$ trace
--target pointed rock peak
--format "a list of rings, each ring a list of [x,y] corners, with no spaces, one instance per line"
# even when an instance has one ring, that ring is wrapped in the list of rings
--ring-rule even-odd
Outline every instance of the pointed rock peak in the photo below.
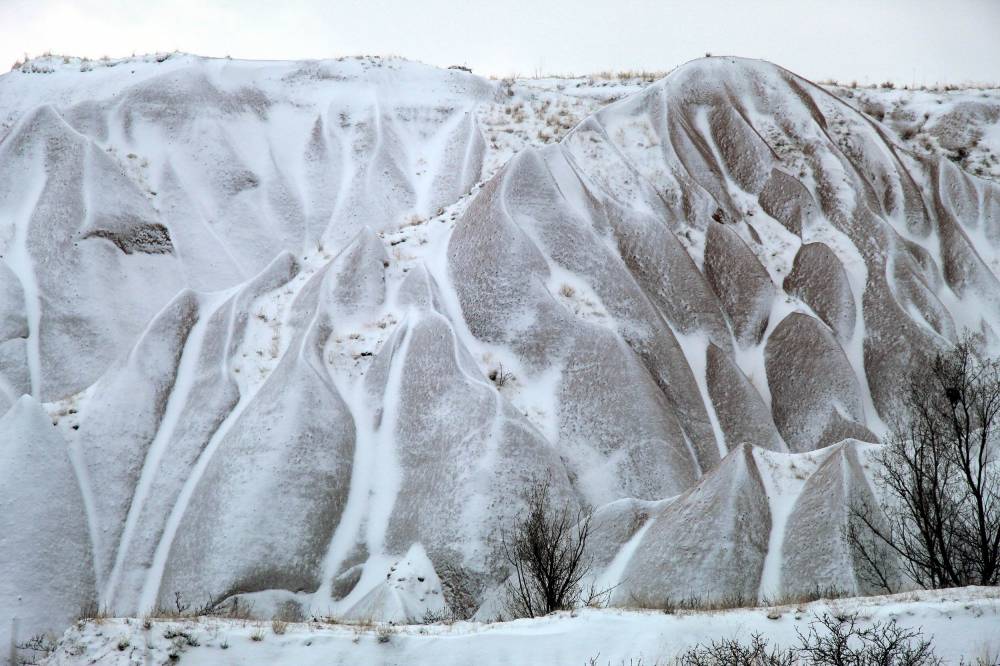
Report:
[[[380,258],[388,263],[388,258],[381,240],[378,235],[371,227],[366,225],[360,230],[340,254],[340,256],[353,252]]]
[[[188,288],[184,288],[155,315],[124,358],[124,362],[114,366],[99,380],[99,384],[111,379],[122,365],[134,364],[138,367],[147,370],[158,363],[166,361],[171,367],[176,365],[188,335],[202,313],[202,303],[198,293]],[[166,355],[162,357],[152,358],[153,353]]]
[[[796,235],[801,236],[806,223],[815,215],[817,206],[810,192],[798,179],[781,169],[774,168],[758,196],[758,202],[764,211]]]
[[[685,502],[693,501],[698,497],[706,493],[711,495],[721,493],[728,497],[732,497],[728,494],[739,488],[751,488],[756,492],[763,492],[763,482],[753,453],[754,445],[747,443],[740,443],[730,450],[718,465],[707,473],[695,486],[682,495],[680,501]]]
[[[742,471],[748,472],[759,476],[756,460],[753,455],[754,445],[745,442],[739,444],[732,448],[722,460],[717,468],[708,474],[727,474],[738,473]]]
[[[787,447],[772,420],[770,410],[754,386],[732,359],[731,355],[710,342],[706,350],[706,380],[710,396],[715,408],[717,417],[728,445],[748,442],[776,451],[787,451]]]
[[[863,426],[865,418],[860,384],[845,353],[825,323],[805,313],[795,312],[785,317],[773,330],[765,345],[765,369],[771,393],[774,421],[790,449],[795,452],[814,450],[849,437],[868,439],[871,433]]]
[[[515,154],[509,162],[509,167],[504,170],[510,174],[510,178],[514,180],[514,184],[529,185],[533,188],[539,188],[552,185],[552,176],[547,165],[546,147],[550,150],[559,149],[555,146],[539,147],[531,146]]]
[[[53,105],[46,103],[27,113],[17,129],[15,131],[22,133],[33,133],[48,127],[56,127],[74,134],[77,134]]]
[[[371,228],[365,227],[354,238],[330,263],[324,279],[323,298],[336,306],[341,314],[349,316],[362,309],[376,307],[385,301],[385,270],[389,264],[389,258],[380,240]]]
[[[0,153],[10,150],[16,155],[22,154],[30,146],[42,144],[49,138],[55,136],[62,136],[81,144],[86,139],[69,124],[51,104],[44,104],[25,114],[23,118],[11,132],[0,143]]]
[[[295,278],[301,270],[301,264],[293,253],[287,250],[283,250],[276,255],[266,267],[251,280],[248,286],[268,285],[279,286]]]
[[[844,417],[836,408],[831,408],[826,427],[820,437],[817,446],[821,447],[848,439],[856,441],[865,441],[871,443],[878,443],[878,438],[867,427],[853,418]]]
[[[441,311],[441,300],[437,283],[426,267],[424,263],[420,263],[410,270],[400,286],[397,296],[397,301],[400,306],[410,306],[418,308],[430,309]]]
[[[42,429],[51,430],[53,426],[51,420],[41,403],[31,395],[24,394],[14,402],[6,412],[0,416],[0,434],[4,434],[17,429],[42,430]]]

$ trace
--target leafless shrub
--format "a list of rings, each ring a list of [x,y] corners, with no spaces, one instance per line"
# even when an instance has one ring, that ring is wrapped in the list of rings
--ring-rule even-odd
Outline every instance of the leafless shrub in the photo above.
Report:
[[[273,632],[277,635],[282,635],[286,633],[289,622],[278,618],[273,618],[271,622],[271,627]]]
[[[968,666],[1000,666],[1000,645],[988,642],[979,646],[977,652],[972,660],[967,662],[963,659],[963,664],[968,664]]]
[[[179,645],[184,645],[192,647],[196,647],[201,644],[196,635],[191,631],[175,626],[168,626],[163,633],[163,637],[168,640],[172,640]]]
[[[244,604],[241,608],[238,596],[227,600],[210,595],[206,595],[206,601],[201,605],[193,605],[184,599],[183,595],[175,590],[173,605],[160,605],[155,608],[147,615],[147,619],[172,619],[193,618],[207,616],[217,616],[235,619],[249,619],[249,607]]]
[[[228,619],[247,620],[252,619],[253,611],[253,602],[249,602],[241,601],[240,596],[235,596],[227,600],[222,600],[210,605],[208,611],[204,614]]]
[[[277,611],[274,617],[287,623],[301,622],[305,620],[305,616],[300,603],[290,599],[283,602],[278,606]]]
[[[944,663],[934,653],[931,640],[923,638],[920,631],[900,627],[894,618],[886,623],[876,622],[867,627],[859,626],[857,615],[838,617],[825,613],[813,622],[806,633],[797,632],[801,644],[798,651],[805,663],[853,666],[866,666],[870,664],[881,664],[899,666],[932,666]]]
[[[505,371],[501,362],[498,367],[498,368],[491,371],[488,376],[491,381],[498,387],[502,387],[514,378],[514,376],[510,371]]]
[[[25,641],[16,643],[15,648],[16,664],[25,665],[42,664],[56,650],[56,642],[53,636],[45,634],[38,634]]]
[[[390,623],[380,623],[375,630],[376,641],[381,644],[389,643],[396,630]]]
[[[512,617],[535,617],[578,606],[582,598],[581,581],[590,573],[591,561],[586,554],[586,546],[591,530],[591,514],[566,507],[554,507],[547,483],[538,483],[531,487],[525,495],[526,509],[510,528],[501,531],[499,547],[501,560],[508,565],[511,574],[506,583],[507,611]]]
[[[891,592],[894,586],[891,563],[897,560],[907,577],[924,589],[973,585],[997,585],[1000,581],[1000,464],[996,459],[1000,429],[1000,362],[977,357],[972,341],[965,338],[950,352],[936,355],[926,374],[913,380],[906,403],[908,414],[895,428],[884,449],[877,456],[879,484],[888,492],[890,502],[884,511],[864,504],[852,507],[851,513],[857,527],[849,528],[846,537],[856,557],[868,564],[873,580]],[[883,550],[896,557],[887,559]]]
[[[835,599],[853,596],[852,593],[832,586],[824,587],[817,585],[810,589],[790,594],[759,600],[755,597],[749,597],[738,592],[719,597],[708,597],[696,595],[674,598],[667,597],[647,598],[632,591],[627,607],[637,609],[660,610],[667,614],[679,612],[710,612],[746,608],[768,608],[776,606],[800,605],[823,599]]]
[[[725,639],[694,647],[683,654],[678,660],[679,666],[791,666],[797,662],[794,652],[770,646],[767,640],[759,634],[753,634],[747,644],[734,639]]]
[[[799,665],[836,666],[936,666],[944,662],[934,654],[931,640],[923,638],[921,631],[901,628],[894,619],[884,623],[875,622],[869,626],[861,626],[856,615],[841,617],[825,614],[812,621],[807,632],[797,631],[798,642],[796,646],[784,648],[771,644],[761,634],[753,634],[748,642],[742,642],[737,639],[723,639],[690,648],[677,659],[679,666],[795,666]]]
[[[453,615],[445,611],[435,611],[427,609],[421,617],[418,624],[425,624],[423,625],[434,624],[451,624],[455,619]]]

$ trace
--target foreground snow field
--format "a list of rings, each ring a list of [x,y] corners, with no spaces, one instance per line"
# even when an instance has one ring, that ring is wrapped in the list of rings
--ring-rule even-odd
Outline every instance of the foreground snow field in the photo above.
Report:
[[[261,664],[276,666],[332,666],[360,664],[367,666],[602,666],[670,664],[679,653],[699,643],[760,633],[775,643],[790,645],[818,614],[857,615],[864,625],[896,619],[902,627],[919,628],[925,636],[932,636],[937,654],[951,664],[1000,657],[1000,590],[993,588],[965,588],[940,591],[816,602],[806,604],[720,611],[679,611],[669,615],[662,612],[588,609],[538,619],[488,624],[461,622],[449,625],[350,626],[311,622],[289,624],[279,636],[269,623],[204,618],[186,621],[153,621],[146,630],[141,619],[115,619],[80,624],[66,632],[47,664],[65,666],[173,663],[171,653],[188,666],[231,666]]]

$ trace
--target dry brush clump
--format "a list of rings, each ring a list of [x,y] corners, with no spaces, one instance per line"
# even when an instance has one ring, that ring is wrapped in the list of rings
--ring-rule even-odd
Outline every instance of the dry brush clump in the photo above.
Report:
[[[886,622],[875,622],[866,626],[859,622],[858,615],[838,616],[827,613],[815,618],[805,632],[796,630],[797,642],[793,647],[783,647],[773,644],[760,634],[753,634],[748,641],[733,639],[722,639],[695,646],[678,657],[678,666],[876,666],[937,666],[944,663],[934,652],[931,639],[924,637],[920,630],[902,627],[893,619]]]

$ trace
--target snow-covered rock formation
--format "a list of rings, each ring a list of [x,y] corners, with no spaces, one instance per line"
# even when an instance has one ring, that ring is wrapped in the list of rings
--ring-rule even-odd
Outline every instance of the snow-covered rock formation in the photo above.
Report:
[[[444,611],[457,588],[488,596],[490,534],[521,510],[524,489],[543,480],[562,503],[597,510],[593,556],[616,605],[654,604],[689,595],[755,597],[826,587],[866,592],[849,553],[837,545],[849,500],[871,495],[865,461],[910,369],[969,329],[987,346],[1000,345],[1000,186],[971,176],[936,154],[910,152],[890,128],[809,82],[768,63],[727,58],[698,60],[585,118],[558,141],[518,149],[502,122],[530,108],[551,108],[555,128],[570,114],[569,94],[393,60],[365,59],[301,63],[243,62],[177,56],[26,68],[0,77],[0,295],[0,558],[15,575],[0,584],[0,634],[19,616],[24,633],[60,627],[85,603],[134,614],[181,597],[193,603],[236,595],[287,595],[308,613],[408,619]]]

